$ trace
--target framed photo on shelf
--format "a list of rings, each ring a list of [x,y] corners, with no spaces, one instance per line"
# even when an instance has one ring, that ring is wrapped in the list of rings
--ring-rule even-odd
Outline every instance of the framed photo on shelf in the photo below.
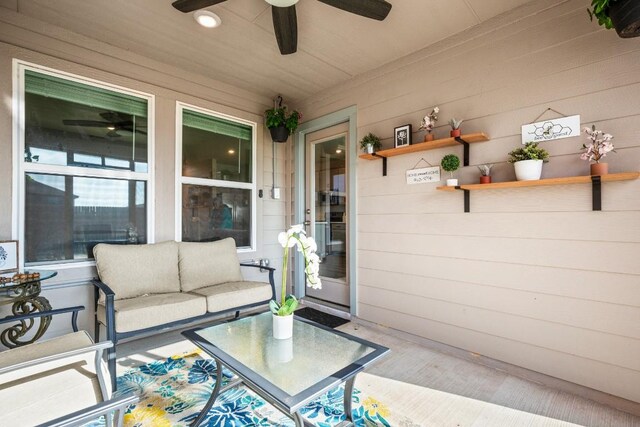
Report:
[[[0,273],[6,273],[11,272],[18,271],[18,240],[12,240],[10,241],[0,241]]]
[[[402,126],[394,128],[394,147],[396,148],[409,145],[413,142],[411,141],[412,133],[412,124],[407,124]]]

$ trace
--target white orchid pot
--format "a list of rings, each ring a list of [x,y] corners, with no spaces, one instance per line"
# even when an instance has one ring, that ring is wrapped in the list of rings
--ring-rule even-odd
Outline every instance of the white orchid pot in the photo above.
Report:
[[[446,185],[449,186],[458,186],[458,179],[447,179],[446,181]]]
[[[542,172],[543,160],[523,160],[514,163],[515,174],[518,181],[522,181],[539,180]]]
[[[293,314],[286,316],[279,316],[272,313],[273,325],[273,337],[276,339],[283,340],[291,338],[293,333]]]

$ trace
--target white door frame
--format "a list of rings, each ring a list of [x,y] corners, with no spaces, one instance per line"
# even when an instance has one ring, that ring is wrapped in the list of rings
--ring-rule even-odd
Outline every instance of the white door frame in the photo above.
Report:
[[[357,252],[357,222],[356,207],[357,173],[356,166],[358,157],[357,140],[357,109],[355,105],[301,124],[294,136],[294,201],[294,213],[295,223],[303,223],[305,219],[305,191],[306,187],[305,158],[306,138],[307,134],[342,123],[349,123],[349,140],[347,146],[349,153],[349,160],[347,166],[349,172],[348,189],[348,206],[350,206],[348,216],[349,232],[348,230],[349,252],[348,278],[350,297],[350,314],[357,317],[357,270],[356,266]],[[303,260],[296,255],[296,273],[294,279],[294,293],[299,299],[305,296],[305,286]]]

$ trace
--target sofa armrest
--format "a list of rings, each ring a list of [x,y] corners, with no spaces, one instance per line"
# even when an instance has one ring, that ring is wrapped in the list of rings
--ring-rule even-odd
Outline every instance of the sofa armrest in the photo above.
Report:
[[[275,268],[272,267],[262,266],[258,264],[248,263],[240,263],[240,266],[245,267],[249,267],[258,268],[262,271],[263,270],[267,270],[269,273],[269,282],[271,286],[272,290],[272,299],[275,300],[276,298],[275,286],[274,277]]]
[[[107,336],[107,340],[117,343],[116,335],[115,316],[115,307],[114,303],[115,297],[115,292],[106,284],[97,278],[95,278],[91,281],[95,288],[94,297],[95,304],[94,306],[96,314],[95,328],[96,341],[99,341],[99,328],[97,312],[100,290],[105,294],[105,311]]]
[[[113,426],[122,426],[124,413],[128,406],[138,402],[139,398],[132,393],[105,401],[84,409],[42,424],[37,427],[67,427],[84,425],[103,416],[109,418],[114,417]],[[110,426],[110,423],[105,424]]]

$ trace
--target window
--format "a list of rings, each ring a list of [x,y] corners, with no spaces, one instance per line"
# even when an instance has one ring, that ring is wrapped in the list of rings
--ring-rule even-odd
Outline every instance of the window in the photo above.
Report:
[[[177,228],[179,234],[175,239],[185,241],[213,241],[229,237],[235,238],[237,248],[248,250],[253,249],[255,240],[255,141],[256,127],[254,123],[178,104],[178,114],[181,120],[181,127],[178,138],[177,158],[181,162],[177,168],[180,175],[178,197],[179,213],[177,217],[180,223]]]
[[[99,242],[120,243],[146,243],[148,239],[149,219],[148,205],[150,178],[149,143],[149,105],[152,98],[78,78],[19,64],[18,75],[21,80],[19,122],[19,158],[20,232],[24,253],[23,258],[26,265],[56,264],[91,260],[93,247]]]

